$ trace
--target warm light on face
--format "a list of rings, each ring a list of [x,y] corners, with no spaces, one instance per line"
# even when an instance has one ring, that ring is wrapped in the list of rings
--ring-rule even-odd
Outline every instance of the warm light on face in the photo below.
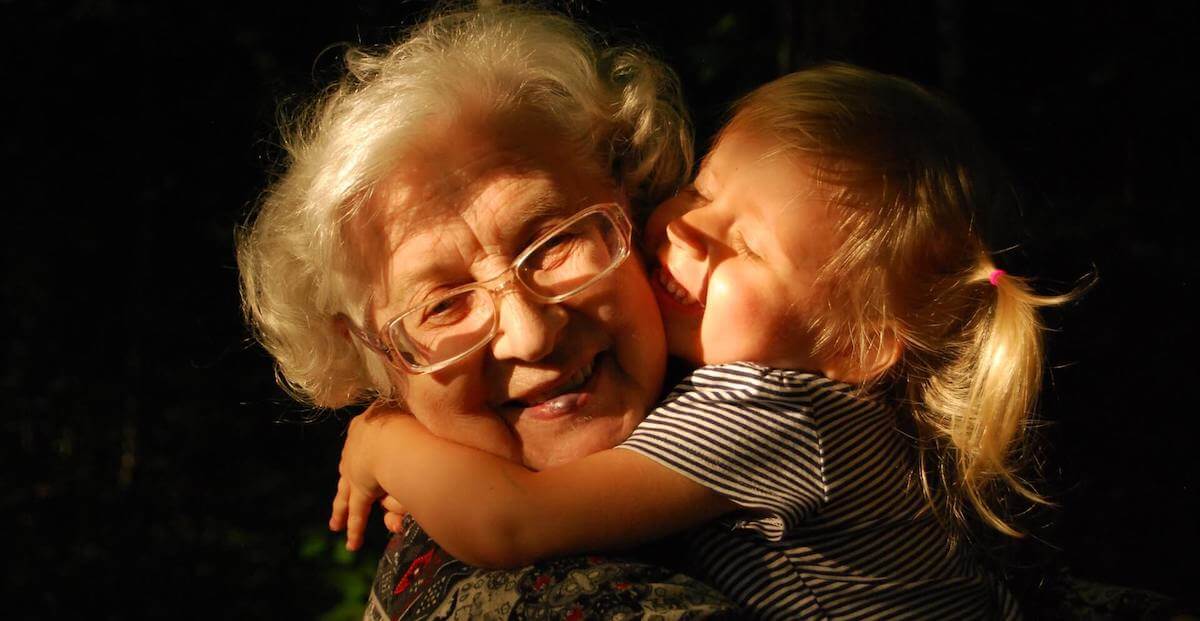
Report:
[[[820,296],[816,284],[819,271],[837,246],[835,224],[828,203],[817,191],[808,169],[800,160],[779,154],[778,142],[741,130],[725,134],[705,161],[693,185],[662,205],[652,218],[647,238],[655,244],[659,267],[652,276],[663,312],[670,352],[698,364],[750,361],[775,366],[825,372],[826,362],[813,354],[814,344],[808,325]]]
[[[394,371],[392,380],[402,386],[406,406],[428,427],[445,437],[478,447],[487,439],[453,436],[484,416],[502,420],[518,439],[524,464],[537,469],[575,459],[623,441],[658,398],[665,361],[664,339],[654,299],[639,261],[628,260],[629,224],[621,196],[609,179],[594,174],[553,136],[529,130],[537,123],[508,131],[459,124],[429,143],[437,146],[403,162],[375,194],[372,214],[398,214],[376,221],[388,241],[366,326],[390,327],[390,344],[435,367],[418,376]]]
[[[629,256],[632,227],[619,204],[607,203],[586,208],[544,234],[522,251],[507,269],[490,279],[457,287],[447,291],[435,289],[432,297],[405,311],[384,324],[379,338],[349,323],[355,335],[401,370],[414,374],[430,373],[457,363],[487,344],[496,336],[499,324],[496,299],[517,287],[542,304],[557,304],[575,296],[610,274]]]

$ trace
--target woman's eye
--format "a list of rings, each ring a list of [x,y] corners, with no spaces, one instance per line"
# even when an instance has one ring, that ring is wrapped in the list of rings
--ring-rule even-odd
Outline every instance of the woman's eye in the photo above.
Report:
[[[443,314],[449,311],[454,307],[454,300],[444,300],[430,307],[429,314],[432,315],[436,315]]]
[[[547,250],[559,248],[572,242],[576,236],[570,233],[561,233],[543,242],[542,248]]]
[[[443,324],[452,322],[458,319],[467,307],[466,296],[460,295],[454,297],[445,299],[427,307],[422,315],[422,324]]]
[[[528,267],[538,270],[550,270],[563,264],[572,253],[579,239],[578,235],[571,233],[562,233],[544,241],[535,254],[529,257]]]

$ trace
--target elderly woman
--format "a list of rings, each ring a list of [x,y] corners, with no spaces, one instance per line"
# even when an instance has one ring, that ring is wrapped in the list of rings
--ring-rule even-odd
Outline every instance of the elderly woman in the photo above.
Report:
[[[639,209],[672,192],[690,168],[690,134],[673,74],[637,50],[599,49],[569,19],[512,7],[439,15],[414,30],[403,43],[379,53],[351,52],[347,77],[296,124],[285,144],[291,158],[238,243],[244,306],[259,339],[275,358],[285,386],[301,400],[332,409],[380,398],[410,413],[438,436],[542,468],[612,447],[628,435],[659,396],[666,354],[656,304],[630,240]],[[590,558],[561,561],[514,572],[482,572],[449,558],[412,526],[392,542],[376,581],[368,616],[396,618],[429,614],[507,615],[515,611],[599,615],[620,611],[692,616],[729,610],[711,589],[666,569]]]

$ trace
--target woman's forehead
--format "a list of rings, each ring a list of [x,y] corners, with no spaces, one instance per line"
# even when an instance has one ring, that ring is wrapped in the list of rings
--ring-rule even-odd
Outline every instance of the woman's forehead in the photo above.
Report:
[[[568,210],[611,185],[575,157],[560,138],[547,133],[532,133],[519,140],[505,132],[480,130],[437,133],[442,140],[435,145],[426,139],[409,151],[377,185],[370,206],[397,241],[446,219],[460,218],[483,227],[489,223],[507,231],[520,221],[538,217],[546,213]]]
[[[375,186],[355,224],[361,238],[372,238],[374,243],[361,245],[374,256],[362,262],[377,283],[381,278],[389,289],[400,288],[446,271],[470,269],[474,263],[487,256],[515,257],[546,220],[562,217],[595,203],[615,200],[615,185],[574,153],[565,140],[552,132],[533,130],[523,133],[469,123],[433,131],[406,151]]]
[[[393,253],[412,247],[426,245],[446,232],[464,229],[482,245],[498,252],[514,238],[521,238],[530,225],[546,218],[560,217],[582,208],[571,189],[542,171],[501,171],[455,188],[450,192],[407,197],[380,210],[384,214],[375,225],[385,229],[389,242],[389,251]]]

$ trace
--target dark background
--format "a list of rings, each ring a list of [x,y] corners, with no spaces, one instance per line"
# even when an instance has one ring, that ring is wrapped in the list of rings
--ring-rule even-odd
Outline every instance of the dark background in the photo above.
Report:
[[[279,1],[226,9],[209,2],[0,1],[4,247],[2,503],[10,544],[4,558],[5,617],[339,618],[357,615],[385,533],[377,523],[368,550],[352,558],[324,528],[345,416],[320,416],[291,402],[274,383],[268,356],[247,340],[239,312],[232,242],[279,156],[273,120],[280,103],[309,97],[337,75],[342,42],[387,43],[429,7],[429,2],[343,2],[310,9]],[[703,146],[731,98],[808,60],[841,59],[909,77],[948,94],[970,113],[1022,182],[1022,212],[1003,237],[999,265],[1059,292],[1093,270],[1100,281],[1078,304],[1049,313],[1051,371],[1043,406],[1047,487],[1062,506],[1044,518],[1037,547],[1082,577],[1187,596],[1197,587],[1199,469],[1193,427],[1198,345],[1192,291],[1199,266],[1191,247],[1199,102],[1194,94],[1197,10],[1164,3],[852,1],[693,3],[596,0],[565,4],[573,14],[619,41],[645,41],[680,72]]]

